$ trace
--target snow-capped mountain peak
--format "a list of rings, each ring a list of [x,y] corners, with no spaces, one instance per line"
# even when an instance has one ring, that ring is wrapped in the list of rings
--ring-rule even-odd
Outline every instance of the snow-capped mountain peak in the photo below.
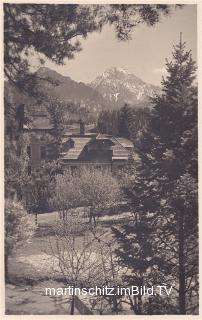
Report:
[[[133,74],[129,72],[123,68],[119,67],[113,67],[106,70],[93,81],[90,86],[98,91],[102,94],[104,98],[109,100],[114,103],[118,106],[121,106],[126,103],[134,104],[140,103],[145,101],[149,102],[149,98],[160,92],[160,88],[154,85],[148,84]]]

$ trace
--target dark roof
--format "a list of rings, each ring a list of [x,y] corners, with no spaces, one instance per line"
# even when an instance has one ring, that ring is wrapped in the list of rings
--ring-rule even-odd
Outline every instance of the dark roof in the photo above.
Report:
[[[100,134],[100,133],[96,136],[96,140],[108,140],[113,136],[105,134]]]
[[[110,147],[112,151],[112,160],[128,160],[129,152],[118,140],[116,137],[100,134],[99,133],[96,137],[92,137],[88,136],[87,135],[78,137],[79,136],[71,136],[71,138],[74,142],[74,147],[71,148],[66,150],[61,153],[61,159],[66,160],[77,160],[79,157],[85,146],[90,142],[96,140],[108,140],[112,143]],[[63,139],[63,143],[65,146],[65,142],[70,138],[67,137]],[[127,140],[127,145],[132,144],[129,140],[125,139]]]
[[[129,155],[129,154],[126,148],[125,148],[119,143],[115,137],[112,137],[111,139],[114,144],[112,147],[113,154],[112,159],[112,160],[116,160],[120,159],[127,160]]]
[[[65,152],[62,152],[61,155],[61,159],[66,159],[73,160],[78,159],[85,146],[86,146],[91,139],[91,137],[88,137],[84,136],[82,137],[71,137],[71,138],[74,142],[74,146],[75,147],[71,148]],[[64,140],[63,138],[63,144],[67,139],[66,137]]]
[[[128,148],[134,148],[134,147],[133,143],[129,140],[125,138],[120,137],[116,137],[116,139],[123,147]]]

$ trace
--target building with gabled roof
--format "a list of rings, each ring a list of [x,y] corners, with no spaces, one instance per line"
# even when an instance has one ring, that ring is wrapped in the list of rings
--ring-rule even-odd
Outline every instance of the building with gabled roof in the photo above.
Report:
[[[129,140],[125,139],[122,140],[111,135],[105,134],[96,134],[86,135],[85,133],[81,135],[71,135],[67,136],[63,139],[63,143],[61,155],[60,160],[62,164],[65,168],[69,168],[72,172],[84,166],[93,166],[98,169],[102,168],[107,169],[114,171],[120,170],[126,165],[129,158],[130,154],[134,152],[133,144]]]
[[[69,168],[72,172],[84,166],[93,166],[97,168],[103,168],[115,171],[122,169],[127,162],[131,153],[134,153],[133,143],[127,139],[106,134],[86,132],[84,123],[80,123],[79,132],[65,132],[62,138],[62,146],[59,159],[58,159],[64,168]],[[28,147],[28,154],[30,158],[30,162],[29,171],[40,166],[41,161],[48,159],[54,159],[54,153],[53,144],[50,143],[50,138],[53,132],[53,127],[43,107],[39,112],[34,111],[38,108],[33,107],[31,110],[29,120],[28,122],[23,123],[23,130],[30,133],[30,144]]]

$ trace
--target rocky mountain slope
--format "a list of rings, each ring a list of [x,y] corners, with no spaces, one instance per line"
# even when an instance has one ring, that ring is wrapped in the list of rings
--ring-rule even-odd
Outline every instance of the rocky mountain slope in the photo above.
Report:
[[[53,80],[54,84],[45,80],[40,80],[41,85],[43,85],[43,89],[45,93],[46,93],[52,97],[56,97],[66,102],[70,101],[83,106],[87,107],[89,111],[96,114],[100,111],[107,108],[111,108],[111,102],[106,100],[97,90],[92,88],[88,85],[81,82],[77,82],[73,80],[68,76],[64,76],[50,69],[42,67],[37,72],[38,76],[43,79],[49,78],[49,79]]]
[[[112,108],[111,102],[106,100],[99,92],[92,88],[88,85],[81,82],[77,82],[73,80],[68,76],[64,76],[46,67],[42,67],[35,73],[38,78],[37,83],[38,90],[40,91],[48,97],[53,98],[58,98],[62,101],[67,102],[72,102],[79,107],[85,107],[92,114],[92,118],[96,118],[100,111],[104,109]],[[27,105],[36,105],[39,103],[37,101],[28,95],[23,92],[21,92],[12,85],[7,82],[5,84],[5,96],[13,97],[8,99],[17,105],[23,103]]]
[[[114,104],[114,105],[119,107],[124,105],[126,103],[132,104],[139,105],[149,104],[149,97],[153,96],[157,93],[160,93],[160,88],[151,84],[148,84],[139,78],[123,69],[114,67],[107,70],[95,79],[90,85],[91,87],[101,93],[104,98]]]
[[[92,120],[95,121],[98,115],[101,110],[105,109],[121,108],[126,102],[134,106],[144,107],[150,105],[149,96],[152,96],[156,93],[160,93],[160,88],[156,86],[146,83],[134,75],[129,73],[123,69],[119,68],[112,68],[107,70],[95,79],[92,83],[88,84],[74,81],[70,77],[62,75],[46,67],[42,67],[35,73],[38,77],[38,89],[44,94],[52,98],[58,98],[65,102],[74,102],[75,104],[86,108]],[[23,103],[27,105],[37,105],[33,98],[20,92],[7,82],[5,85],[5,96],[12,96],[12,102],[16,104]]]

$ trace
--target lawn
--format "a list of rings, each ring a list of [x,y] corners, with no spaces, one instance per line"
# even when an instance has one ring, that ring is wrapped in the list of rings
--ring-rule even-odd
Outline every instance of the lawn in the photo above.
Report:
[[[15,283],[19,280],[22,281],[22,279],[30,279],[30,281],[37,281],[37,279],[46,279],[51,278],[51,260],[50,241],[53,245],[55,240],[54,233],[52,227],[58,222],[59,217],[57,212],[52,212],[50,213],[38,214],[38,226],[36,234],[30,241],[16,251],[15,255],[12,256],[9,261],[9,270],[11,281]],[[111,226],[115,224],[120,224],[129,219],[131,219],[131,214],[128,212],[123,212],[125,213],[114,215],[104,215],[98,218],[98,222],[96,228],[100,233],[106,232],[110,238],[111,231]],[[88,218],[83,216],[82,221],[84,223],[88,223]],[[78,241],[82,241],[82,239],[80,240],[78,236]]]
[[[59,217],[57,212],[50,213],[38,214],[38,227],[35,236],[26,244],[18,249],[13,256],[9,258],[9,266],[10,284],[6,288],[6,309],[7,314],[30,314],[30,312],[34,312],[34,314],[69,314],[69,304],[68,300],[53,301],[53,298],[43,296],[43,290],[40,286],[45,283],[50,287],[50,283],[54,282],[54,287],[63,280],[61,276],[55,274],[54,270],[57,270],[57,261],[51,256],[50,244],[55,245],[55,239],[52,228],[58,221]],[[100,232],[106,232],[108,239],[111,240],[111,225],[120,224],[128,219],[132,219],[130,213],[127,212],[115,215],[104,215],[99,217],[96,229]],[[83,223],[88,223],[88,218],[81,214]],[[77,239],[78,245],[80,242],[82,248],[82,237],[78,235]],[[78,315],[78,310],[75,311]]]
[[[32,286],[28,285],[6,285],[6,315],[24,315],[29,314],[42,315],[51,314],[55,315],[62,314],[70,314],[70,310],[71,306],[70,304],[71,300],[71,296],[63,296],[59,297],[53,296],[49,296],[45,295],[45,288],[47,287],[60,288],[64,286],[63,283],[52,281],[44,281]],[[75,315],[80,313],[75,307]]]

